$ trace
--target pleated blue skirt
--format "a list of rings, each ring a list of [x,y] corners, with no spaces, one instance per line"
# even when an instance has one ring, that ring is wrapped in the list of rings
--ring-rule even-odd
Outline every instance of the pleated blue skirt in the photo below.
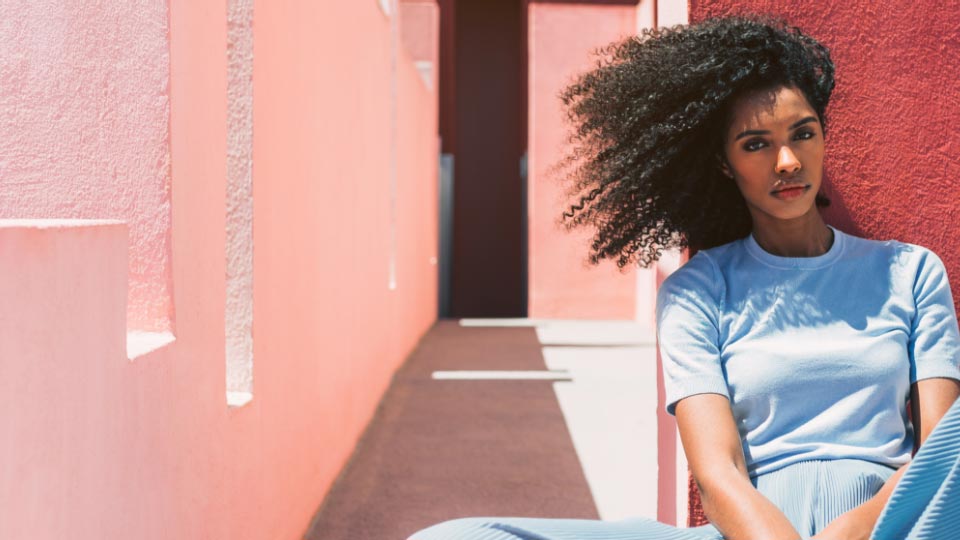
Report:
[[[960,528],[960,400],[953,405],[928,438],[897,485],[882,513],[872,535],[873,540],[942,540],[954,537]],[[825,460],[800,462],[755,478],[753,482],[756,488],[780,508],[805,539],[815,535],[835,518],[871,498],[895,471],[887,466],[860,460]],[[472,517],[446,521],[414,533],[408,540],[722,540],[722,535],[711,525],[694,528],[678,528],[643,518],[609,521],[573,519]]]

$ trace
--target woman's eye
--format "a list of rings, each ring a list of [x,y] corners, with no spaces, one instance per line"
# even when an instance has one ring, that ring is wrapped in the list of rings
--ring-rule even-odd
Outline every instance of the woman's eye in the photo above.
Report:
[[[764,141],[759,139],[752,139],[754,140],[749,140],[743,145],[743,149],[748,152],[753,152],[763,148],[766,145]]]
[[[794,136],[798,140],[804,140],[809,139],[814,137],[814,133],[812,131],[806,130],[804,131],[799,132]]]

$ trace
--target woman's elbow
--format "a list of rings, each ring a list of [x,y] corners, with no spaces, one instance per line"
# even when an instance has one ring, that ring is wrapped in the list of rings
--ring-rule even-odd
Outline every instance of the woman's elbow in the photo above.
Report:
[[[727,464],[715,464],[702,471],[695,471],[693,475],[695,484],[700,492],[705,512],[708,506],[713,506],[717,500],[729,498],[731,490],[737,491],[749,484],[749,477],[744,467],[734,461]]]

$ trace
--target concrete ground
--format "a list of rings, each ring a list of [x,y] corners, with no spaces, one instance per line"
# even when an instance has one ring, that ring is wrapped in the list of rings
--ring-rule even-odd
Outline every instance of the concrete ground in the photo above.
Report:
[[[632,322],[542,321],[523,319],[439,320],[397,374],[349,462],[316,515],[305,538],[309,540],[402,540],[415,531],[442,520],[471,516],[508,516],[618,519],[633,516],[656,517],[657,492],[656,417],[656,360],[653,336]]]

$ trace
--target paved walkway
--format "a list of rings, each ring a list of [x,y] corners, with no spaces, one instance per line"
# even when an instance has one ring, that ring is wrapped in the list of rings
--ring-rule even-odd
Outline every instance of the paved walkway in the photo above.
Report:
[[[398,373],[352,457],[312,523],[306,540],[401,540],[422,527],[451,518],[483,515],[617,519],[630,516],[656,517],[656,408],[655,355],[652,338],[632,323],[468,319],[438,321]]]

